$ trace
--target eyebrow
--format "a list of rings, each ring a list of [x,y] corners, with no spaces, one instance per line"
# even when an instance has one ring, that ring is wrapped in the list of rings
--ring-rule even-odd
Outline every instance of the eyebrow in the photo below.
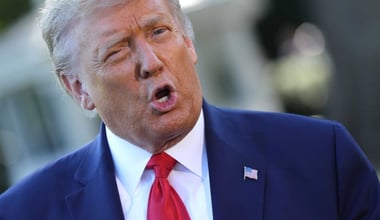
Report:
[[[107,37],[112,36],[103,43],[99,45],[96,49],[96,54],[103,56],[106,51],[107,51],[116,45],[122,42],[126,42],[128,41],[130,37],[127,31],[122,31],[121,33],[119,29],[111,29],[101,34],[102,37]],[[148,29],[162,22],[167,23],[173,25],[173,21],[166,16],[167,15],[162,13],[153,16],[149,16],[148,18],[143,18],[137,25],[143,29]]]
[[[112,35],[112,33],[118,33],[114,36],[113,36],[109,39],[108,39],[103,43],[99,44],[95,49],[94,53],[95,57],[98,57],[99,59],[103,59],[106,53],[112,48],[118,44],[124,42],[128,42],[129,38],[129,37],[126,32],[119,33],[115,29],[114,31],[110,31],[105,33],[105,34],[108,33],[108,36]]]
[[[151,27],[156,25],[161,22],[163,22],[171,24],[174,23],[165,15],[167,14],[158,14],[153,16],[152,16],[148,18],[142,19],[141,25],[143,28],[147,27]]]
[[[138,22],[135,22],[142,28],[151,27],[161,22],[164,22],[172,24],[174,23],[165,15],[167,14],[160,13],[160,14],[152,16],[151,16],[148,18],[143,18],[142,21]],[[107,37],[113,35],[120,31],[117,29],[112,29],[101,34],[102,37]]]
[[[129,37],[128,37],[127,33],[123,32],[119,34],[117,34],[105,42],[102,46],[108,50],[109,49],[113,47],[117,44],[121,42],[127,42]]]

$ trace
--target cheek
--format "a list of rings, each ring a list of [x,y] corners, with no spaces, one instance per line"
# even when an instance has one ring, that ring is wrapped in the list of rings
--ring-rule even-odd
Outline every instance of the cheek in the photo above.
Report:
[[[185,72],[185,73],[190,71],[193,70],[195,63],[194,64],[193,58],[188,48],[182,46],[182,47],[177,48],[175,51],[171,52],[168,53],[172,55],[168,58],[168,62],[170,66],[171,64],[177,71],[181,72]]]
[[[123,62],[125,63],[120,63],[116,65],[106,65],[96,72],[92,79],[92,83],[104,91],[102,92],[113,93],[125,93],[126,90],[132,90],[136,89],[136,79],[134,75],[134,69],[132,65],[128,62]]]
[[[92,97],[92,100],[95,102],[96,108],[108,108],[113,106],[117,103],[121,103],[122,99],[127,99],[122,97],[129,93],[128,89],[129,87],[125,82],[127,81],[119,79],[115,77],[105,77],[103,76],[91,77],[90,82],[91,84],[88,89],[90,97]]]

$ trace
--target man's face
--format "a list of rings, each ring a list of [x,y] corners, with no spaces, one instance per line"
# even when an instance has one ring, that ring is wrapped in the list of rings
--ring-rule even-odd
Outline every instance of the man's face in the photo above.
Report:
[[[184,35],[182,28],[173,16],[165,0],[134,0],[127,3],[107,8],[99,8],[82,20],[75,30],[75,35],[80,45],[78,50],[80,77],[71,78],[62,75],[61,78],[69,91],[81,104],[83,108],[91,109],[96,108],[100,116],[109,128],[119,136],[151,152],[157,152],[167,148],[178,142],[191,130],[199,116],[202,102],[202,97],[200,85],[195,68],[197,57],[192,41]]]

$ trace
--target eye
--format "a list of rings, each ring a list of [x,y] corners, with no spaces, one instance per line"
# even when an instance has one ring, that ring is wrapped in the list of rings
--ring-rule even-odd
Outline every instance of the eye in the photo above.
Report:
[[[109,52],[106,56],[104,60],[106,62],[117,62],[127,57],[128,55],[128,48],[126,47],[121,47],[119,48],[118,48]]]
[[[121,49],[116,50],[112,51],[107,55],[106,59],[107,59],[115,55],[121,51]]]
[[[153,35],[160,35],[166,32],[167,30],[168,32],[168,28],[162,27],[160,27],[153,30]]]
[[[107,54],[106,55],[104,59],[106,61],[117,55],[121,50],[122,49],[119,49],[111,51]]]

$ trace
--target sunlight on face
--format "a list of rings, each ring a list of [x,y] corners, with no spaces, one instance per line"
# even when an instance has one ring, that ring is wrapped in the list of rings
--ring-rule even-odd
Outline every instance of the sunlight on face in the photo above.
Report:
[[[155,152],[171,146],[183,138],[192,128],[196,122],[200,113],[202,98],[200,85],[195,67],[197,57],[194,46],[190,38],[186,36],[172,14],[165,0],[155,0],[149,1],[137,0],[107,8],[100,8],[95,10],[83,20],[77,32],[81,42],[80,58],[81,62],[81,72],[80,83],[75,84],[83,87],[77,97],[83,97],[95,106],[100,116],[107,126],[117,135],[129,141],[150,151]]]

